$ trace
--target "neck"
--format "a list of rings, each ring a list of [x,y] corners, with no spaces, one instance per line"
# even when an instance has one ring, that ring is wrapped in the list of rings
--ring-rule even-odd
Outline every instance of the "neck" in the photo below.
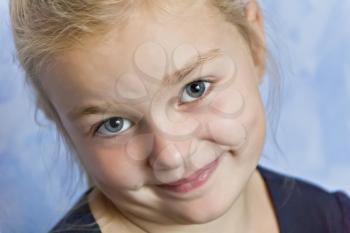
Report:
[[[217,232],[226,233],[257,232],[256,228],[262,227],[267,228],[271,226],[266,226],[266,211],[268,206],[264,205],[263,192],[264,186],[261,175],[256,169],[250,178],[245,188],[226,212],[218,218],[212,221],[203,224],[183,225],[180,224],[164,225],[144,220],[125,212],[121,212],[118,208],[111,208],[114,204],[100,192],[94,189],[89,198],[90,207],[95,218],[100,227],[102,232],[115,232],[116,228],[119,232],[124,232],[143,233],[147,232],[152,233],[161,233],[165,232],[174,233],[182,232],[193,233],[208,233]],[[264,216],[265,220],[262,220],[262,216]]]

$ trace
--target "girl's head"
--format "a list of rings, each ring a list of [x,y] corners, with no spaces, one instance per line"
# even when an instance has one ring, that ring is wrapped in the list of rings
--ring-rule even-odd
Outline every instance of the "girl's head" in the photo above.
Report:
[[[123,211],[144,219],[162,222],[200,223],[214,219],[223,214],[240,195],[245,191],[258,162],[265,140],[265,116],[258,88],[265,68],[265,49],[262,16],[256,1],[230,0],[167,1],[115,0],[84,1],[60,0],[50,1],[14,0],[10,3],[15,40],[20,60],[26,72],[29,82],[37,93],[37,104],[56,125],[98,188]],[[192,190],[194,183],[189,183],[171,191],[161,185],[187,177],[208,164],[219,164],[204,185]]]

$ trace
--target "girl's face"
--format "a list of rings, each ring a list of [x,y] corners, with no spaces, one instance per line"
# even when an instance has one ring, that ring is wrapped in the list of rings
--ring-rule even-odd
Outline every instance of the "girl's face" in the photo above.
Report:
[[[214,219],[226,212],[240,195],[244,193],[247,184],[257,165],[265,137],[265,121],[263,108],[258,88],[260,81],[259,73],[260,65],[255,63],[245,42],[236,28],[230,23],[225,21],[222,14],[202,4],[189,7],[180,13],[163,15],[157,14],[135,13],[126,27],[112,30],[103,38],[92,38],[83,46],[58,57],[55,65],[49,73],[43,73],[42,82],[78,154],[98,188],[125,213],[154,222],[200,223]],[[189,176],[202,168],[201,176],[173,186],[165,186],[161,184],[174,182]]]

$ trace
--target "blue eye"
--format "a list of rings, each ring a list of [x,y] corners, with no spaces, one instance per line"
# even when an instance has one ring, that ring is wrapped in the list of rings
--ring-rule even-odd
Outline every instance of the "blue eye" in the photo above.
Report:
[[[191,102],[199,98],[205,94],[208,90],[208,89],[211,84],[211,82],[202,80],[197,80],[186,85],[183,91],[181,98],[181,103]]]
[[[133,124],[132,122],[124,118],[118,117],[112,117],[103,122],[97,129],[96,132],[100,134],[108,136],[112,135],[116,135],[126,130],[132,126]]]

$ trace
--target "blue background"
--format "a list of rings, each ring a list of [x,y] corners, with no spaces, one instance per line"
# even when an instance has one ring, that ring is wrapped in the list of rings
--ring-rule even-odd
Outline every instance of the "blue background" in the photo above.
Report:
[[[272,0],[262,0],[267,24],[267,34],[271,36],[270,44],[277,60],[282,64],[284,87],[281,97],[282,107],[277,137],[284,154],[283,156],[273,145],[269,134],[261,164],[278,171],[299,177],[317,184],[328,190],[342,189],[350,194],[350,24],[350,1],[338,0],[298,0],[290,1]],[[60,147],[52,126],[46,122],[44,117],[39,113],[37,117],[43,126],[39,127],[34,120],[33,98],[23,82],[23,75],[14,58],[14,49],[10,33],[7,6],[7,0],[0,0],[0,179],[0,232],[13,233],[21,232],[45,233],[68,209],[86,187],[86,182],[78,176],[71,165],[64,149]],[[260,89],[266,94],[266,82]]]

